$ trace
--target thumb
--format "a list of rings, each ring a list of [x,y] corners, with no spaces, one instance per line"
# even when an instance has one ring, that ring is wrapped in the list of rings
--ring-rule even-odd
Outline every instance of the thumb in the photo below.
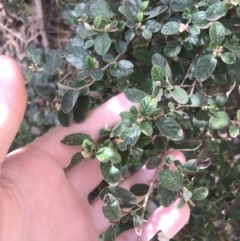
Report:
[[[24,79],[19,66],[18,66],[17,62],[10,57],[0,55],[0,165],[4,159],[13,140],[18,130],[24,115],[25,110],[26,106],[26,95],[24,83]]]

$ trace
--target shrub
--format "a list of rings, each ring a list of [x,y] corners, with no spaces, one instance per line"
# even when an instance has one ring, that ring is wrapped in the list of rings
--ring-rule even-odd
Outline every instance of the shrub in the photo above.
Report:
[[[113,128],[105,127],[99,131],[103,141],[97,144],[88,136],[83,133],[78,133],[66,136],[62,143],[82,146],[82,150],[74,155],[70,165],[76,165],[85,158],[96,158],[100,161],[103,178],[109,185],[102,188],[100,195],[107,204],[103,208],[104,216],[117,225],[119,221],[133,220],[136,229],[140,229],[144,217],[146,201],[138,206],[135,195],[140,191],[148,197],[153,192],[153,199],[161,206],[168,206],[180,196],[179,208],[188,203],[193,204],[196,199],[197,206],[192,208],[190,223],[180,236],[181,240],[192,239],[197,240],[217,240],[218,230],[231,226],[231,235],[238,235],[233,230],[239,228],[239,186],[240,162],[233,154],[237,151],[230,147],[233,140],[239,136],[240,112],[237,107],[238,99],[238,87],[240,63],[240,0],[218,1],[168,0],[154,1],[128,0],[124,1],[90,0],[75,4],[71,3],[62,9],[61,16],[66,24],[70,25],[76,29],[76,36],[68,41],[65,49],[51,50],[46,54],[40,49],[35,48],[31,49],[32,70],[36,75],[34,80],[36,92],[43,97],[49,99],[58,111],[58,120],[64,126],[68,126],[72,117],[78,124],[85,120],[90,109],[96,107],[109,98],[123,91],[129,100],[139,104],[139,109],[133,106],[128,112],[121,113],[122,120]],[[166,159],[163,170],[156,174],[151,186],[136,184],[129,191],[117,186],[122,176],[122,168],[137,165],[147,159],[146,167],[153,170],[163,159],[157,156],[160,152]],[[183,150],[188,160],[185,166],[165,153],[171,148]],[[102,240],[114,240],[116,229],[110,228],[106,232]],[[120,210],[125,207],[132,208],[129,212],[122,214]],[[168,169],[172,162],[176,167],[175,172]],[[154,185],[158,176],[160,181],[158,186]],[[98,95],[91,94],[98,91]]]

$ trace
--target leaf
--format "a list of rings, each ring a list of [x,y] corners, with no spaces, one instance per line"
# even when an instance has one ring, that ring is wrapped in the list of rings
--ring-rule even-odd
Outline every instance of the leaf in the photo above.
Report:
[[[178,141],[183,139],[184,135],[183,136],[183,131],[180,125],[175,121],[172,118],[168,117],[160,117],[156,122],[156,124],[160,132],[165,136],[174,141]]]
[[[220,18],[226,14],[229,8],[227,6],[226,2],[219,2],[215,3],[208,7],[206,11],[206,19],[210,21],[214,21]]]
[[[112,163],[113,164],[120,163],[121,161],[121,157],[119,153],[115,151],[112,147],[100,147],[96,153],[96,156],[100,161],[105,163],[109,162],[109,159]]]
[[[152,33],[149,29],[145,28],[142,32],[142,35],[144,39],[148,40],[152,38]]]
[[[82,15],[85,11],[86,4],[84,3],[80,3],[76,5],[75,6],[74,10],[78,17],[81,17]]]
[[[207,102],[205,96],[200,93],[195,93],[197,94],[193,94],[189,96],[189,102],[191,103],[187,104],[193,107],[201,107],[207,105]]]
[[[118,78],[125,77],[129,76],[134,70],[133,69],[134,66],[133,63],[127,60],[120,60],[118,63],[117,68],[116,68],[113,66],[111,66],[110,70],[112,75]]]
[[[114,164],[110,163],[112,162],[103,163],[105,162],[100,162],[100,168],[102,175],[104,179],[109,185],[113,186],[117,185],[120,181],[122,172],[122,168],[120,163]]]
[[[210,39],[218,46],[220,46],[224,39],[225,35],[225,29],[224,27],[220,22],[216,21],[215,22],[211,24],[209,31]]]
[[[44,69],[47,74],[49,75],[53,75],[55,72],[59,64],[59,57],[58,53],[54,50],[51,50],[48,54],[47,61],[46,61]]]
[[[180,26],[180,24],[179,23],[174,21],[170,21],[163,25],[162,30],[161,28],[161,33],[165,35],[172,35],[178,33]]]
[[[70,114],[68,113],[64,113],[63,111],[59,110],[58,113],[58,119],[61,124],[65,127],[68,127],[70,123]]]
[[[74,155],[71,160],[71,166],[74,166],[79,164],[84,158],[81,152],[79,152],[75,154]]]
[[[76,123],[82,123],[86,118],[88,114],[90,107],[90,98],[87,94],[86,96],[79,95],[79,96],[73,108],[73,118]]]
[[[209,121],[209,127],[213,129],[220,129],[225,127],[229,125],[230,121],[230,120],[226,112],[222,111],[218,111],[220,112],[215,112],[211,117]]]
[[[133,157],[140,158],[142,156],[143,152],[143,148],[141,143],[138,143],[132,147],[132,153]]]
[[[206,18],[206,12],[204,11],[200,11],[193,13],[192,17],[192,21],[194,25],[198,26],[199,28],[204,29],[208,28],[211,22],[209,22]]]
[[[94,16],[95,17],[99,16],[103,18],[109,18],[113,15],[112,14],[110,10],[110,8],[107,2],[103,0],[99,0],[95,2],[96,3],[91,4],[90,8],[91,12]]]
[[[115,231],[114,229],[110,227],[111,228],[109,228],[104,232],[103,237],[103,241],[115,241],[116,236]]]
[[[186,8],[191,8],[193,4],[192,0],[172,0],[170,4],[170,6],[174,12],[178,12],[182,11]]]
[[[161,164],[162,160],[161,158],[157,157],[152,157],[148,158],[148,159],[146,163],[146,168],[149,170],[155,169],[156,168]]]
[[[229,133],[232,138],[236,138],[238,136],[240,132],[239,127],[238,125],[232,124],[229,128]]]
[[[132,3],[128,1],[125,1],[123,5],[126,18],[132,23],[136,23],[138,19],[137,17],[138,15],[138,11],[139,11],[137,7]]]
[[[188,202],[192,197],[192,192],[188,190],[185,188],[184,187],[182,195],[184,200],[186,201],[184,202]]]
[[[203,187],[199,187],[201,188],[196,188],[196,189],[192,191],[192,199],[195,200],[201,200],[205,199],[208,195],[209,192],[207,188]]]
[[[131,192],[136,196],[142,196],[146,195],[149,189],[149,185],[145,184],[133,184],[135,185],[131,186],[130,191]]]
[[[171,70],[169,65],[165,57],[162,55],[158,53],[156,53],[152,55],[152,63],[153,65],[157,65],[162,68],[162,70],[164,74],[164,76],[170,77],[172,74],[171,75]]]
[[[93,80],[97,80],[97,81],[102,79],[104,75],[104,72],[100,69],[95,69],[91,71],[90,74],[90,75]]]
[[[236,62],[236,57],[233,53],[229,52],[225,52],[221,54],[221,58],[224,63],[228,64],[232,64]]]
[[[149,17],[147,19],[155,18],[156,17],[162,13],[163,13],[168,10],[168,6],[165,5],[161,5],[157,7],[152,9],[151,10],[149,13]]]
[[[124,54],[126,52],[128,47],[126,42],[121,40],[118,40],[114,45],[116,49],[119,54]]]
[[[240,58],[240,46],[235,46],[227,44],[225,44],[224,47],[225,47],[229,50],[238,58]]]
[[[89,56],[87,56],[85,61],[86,63],[86,65],[87,69],[91,70],[94,69],[95,65],[93,58]]]
[[[131,88],[133,89],[126,89],[124,92],[125,95],[128,100],[134,103],[138,103],[140,104],[143,98],[146,98],[144,97],[148,96],[145,92],[141,91],[142,90]]]
[[[151,70],[151,76],[154,81],[162,81],[164,77],[163,71],[161,67],[157,65],[154,65]]]
[[[202,82],[207,79],[208,79],[211,74],[212,74],[216,67],[217,63],[217,59],[212,56],[211,54],[206,54],[208,55],[205,55],[201,58],[196,67],[196,77],[198,81],[198,82]]]
[[[110,221],[116,221],[120,219],[121,215],[121,210],[119,206],[118,202],[114,196],[110,194],[106,194],[103,199],[103,200],[106,204],[106,206],[103,206],[102,209],[103,213],[105,217],[106,218]]]
[[[161,27],[161,25],[155,20],[147,20],[145,23],[146,28],[152,32],[152,33],[156,33],[160,31]]]
[[[163,188],[160,194],[160,202],[163,207],[169,207],[172,203],[176,201],[178,193],[179,192],[169,190],[165,188]]]
[[[192,172],[199,172],[197,171],[205,169],[212,164],[211,163],[211,162],[209,158],[205,160],[199,159],[192,159],[188,161],[183,165],[183,169],[186,170],[186,171],[191,173]]]
[[[94,44],[94,40],[90,39],[86,41],[84,45],[84,49],[88,49],[92,47]]]
[[[164,136],[157,136],[154,140],[154,146],[156,150],[160,151],[164,151],[167,147],[168,141],[166,137]]]
[[[65,113],[69,113],[72,109],[76,102],[78,98],[79,93],[78,89],[70,89],[72,90],[68,90],[63,96],[61,102],[61,110]]]
[[[73,134],[65,136],[63,140],[61,142],[64,144],[72,146],[78,146],[82,145],[84,140],[86,139],[91,140],[90,136],[86,134],[80,133],[75,133],[77,134]]]
[[[140,104],[140,111],[141,115],[145,117],[149,116],[155,111],[157,107],[157,103],[156,99],[150,96],[147,96],[143,98]]]
[[[36,84],[35,87],[36,92],[41,96],[48,99],[52,99],[51,98],[52,95],[56,95],[56,91],[54,87],[49,84],[48,84],[42,83],[44,84]]]
[[[153,133],[152,123],[149,121],[144,121],[140,123],[140,128],[143,134],[148,135],[146,136],[151,136]]]
[[[137,235],[137,236],[141,236],[142,234],[142,227],[141,229],[143,221],[143,217],[139,215],[134,215],[133,218],[133,223],[135,231]]]
[[[182,50],[182,46],[180,42],[176,41],[172,41],[168,43],[167,43],[164,49],[164,55],[168,57],[174,57],[178,55],[181,51]]]
[[[180,150],[185,151],[192,151],[196,150],[202,145],[202,141],[200,140],[188,140],[190,141],[186,141],[179,143],[181,144],[175,143],[171,143],[171,147],[174,147],[172,148]]]
[[[105,187],[105,188],[101,190],[100,194],[99,194],[102,199],[103,199],[104,196],[109,193],[110,194],[114,196],[117,200],[118,201],[121,208],[131,208],[137,205],[137,200],[133,193],[132,193],[126,189],[123,188],[119,186],[114,186],[116,187],[111,186],[109,187]]]
[[[184,199],[181,199],[179,203],[178,204],[177,208],[181,209],[182,208],[184,207],[186,203]]]
[[[186,104],[188,102],[189,98],[188,94],[184,89],[179,86],[174,86],[173,89],[173,91],[171,92],[173,99],[179,103],[180,104]]]
[[[209,118],[208,116],[208,112],[204,110],[201,110],[199,111],[194,115],[193,120],[193,125],[198,128],[204,128],[208,123]]]
[[[111,39],[109,37],[108,33],[100,33],[102,34],[98,34],[94,42],[94,49],[97,53],[98,54],[102,56],[106,54],[109,49],[111,45]]]
[[[159,178],[161,185],[162,185],[167,189],[173,191],[177,191],[181,190],[181,189],[183,185],[183,179],[182,174],[178,171],[173,171],[165,169],[164,169],[159,172]]]
[[[83,48],[77,47],[73,47],[67,51],[66,56],[67,61],[71,63],[73,66],[79,69],[85,69],[86,67],[86,65],[85,60],[88,55],[89,57],[89,55]]]

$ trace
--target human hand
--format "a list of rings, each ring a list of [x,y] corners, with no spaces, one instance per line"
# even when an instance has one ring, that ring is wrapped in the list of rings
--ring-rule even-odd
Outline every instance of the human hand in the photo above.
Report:
[[[87,196],[102,180],[98,160],[84,160],[77,166],[64,169],[69,163],[73,154],[79,151],[79,147],[71,147],[64,145],[60,142],[66,135],[79,132],[88,134],[95,140],[99,139],[98,132],[105,124],[112,126],[120,120],[119,113],[129,109],[132,104],[121,94],[113,98],[95,110],[91,111],[86,121],[81,124],[72,123],[68,128],[59,126],[26,146],[11,153],[6,156],[9,147],[15,136],[23,117],[26,104],[26,96],[22,74],[16,62],[7,56],[0,56],[0,148],[1,177],[0,198],[0,240],[5,241],[67,241],[78,241],[82,240],[97,241],[100,234],[106,230],[110,225],[109,221],[105,219],[101,210],[103,201],[96,199],[93,203],[89,204]],[[167,237],[171,238],[182,228],[189,218],[189,208],[186,204],[182,210],[177,208],[178,201],[167,208],[158,208],[144,225],[143,230],[142,240],[146,241],[153,237],[158,230],[162,230]],[[155,170],[148,170],[144,167],[120,184],[125,189],[137,183],[149,183],[154,176]],[[130,230],[123,233],[118,237],[116,241],[138,240],[134,230]],[[179,160],[185,161],[183,154],[177,150],[169,153]]]

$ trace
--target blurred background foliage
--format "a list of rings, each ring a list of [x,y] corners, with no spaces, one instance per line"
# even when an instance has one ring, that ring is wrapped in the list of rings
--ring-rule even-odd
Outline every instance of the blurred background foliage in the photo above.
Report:
[[[59,16],[62,10],[81,1],[61,0],[54,0],[50,1],[44,0],[10,0],[0,4],[0,53],[10,55],[18,61],[21,67],[25,77],[28,100],[27,110],[20,129],[11,147],[11,151],[27,144],[53,127],[58,124],[55,111],[50,102],[38,96],[33,87],[35,82],[35,76],[32,72],[30,57],[32,49],[41,48],[47,52],[50,49],[60,49],[65,46],[66,42],[73,37],[75,30],[69,25],[64,24],[63,20]],[[240,147],[240,138],[231,139],[225,138],[223,133],[223,139],[220,144],[216,142],[211,142],[197,155],[203,159],[210,157],[212,161],[212,165],[207,169],[200,172],[195,179],[195,185],[206,186],[210,192],[208,198],[192,208],[191,216],[189,222],[172,241],[223,241],[227,240],[234,241],[240,240]],[[157,202],[153,195],[149,205],[150,212],[156,207],[155,202]],[[232,101],[239,104],[239,94],[236,90],[232,96]],[[130,167],[126,171],[131,172],[139,168],[139,162],[137,162]],[[60,73],[52,78],[51,82],[56,78],[65,80],[65,76]],[[193,158],[193,153],[185,152],[187,159]],[[122,230],[130,226],[127,224],[122,224]],[[231,107],[228,114],[231,116]]]

